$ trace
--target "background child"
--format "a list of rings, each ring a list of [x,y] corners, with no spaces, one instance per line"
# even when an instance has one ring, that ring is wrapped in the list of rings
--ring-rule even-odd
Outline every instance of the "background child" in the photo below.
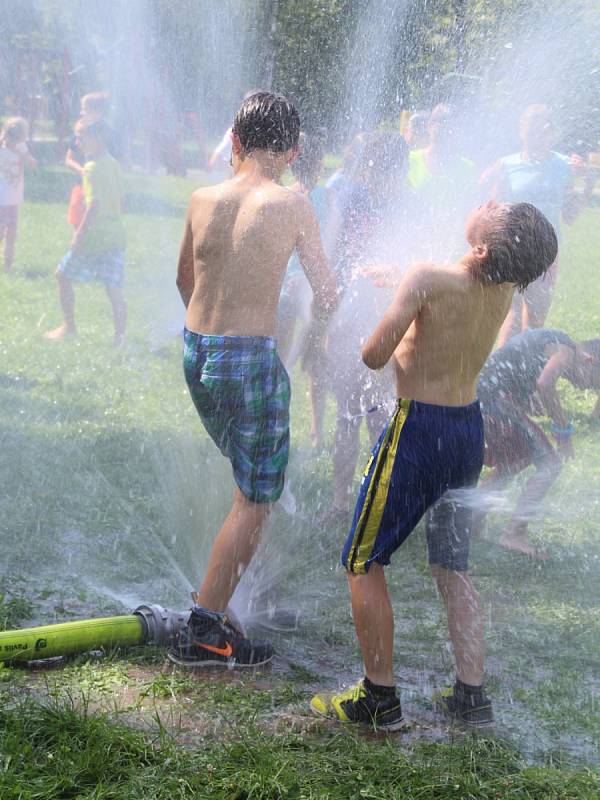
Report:
[[[88,159],[83,170],[83,186],[86,204],[85,213],[77,229],[69,251],[61,262],[56,271],[63,322],[59,327],[45,334],[46,339],[59,340],[76,333],[74,313],[75,300],[72,281],[87,282],[97,279],[104,284],[112,306],[115,335],[115,344],[122,344],[125,333],[127,309],[122,293],[124,269],[125,232],[121,220],[121,175],[118,163],[108,152],[107,145],[111,131],[102,120],[90,123],[83,118],[78,128],[77,143]]]
[[[334,494],[332,506],[324,513],[324,520],[346,521],[350,510],[349,504],[359,451],[361,422],[365,420],[373,444],[387,416],[385,401],[393,398],[391,375],[374,373],[366,368],[360,358],[361,342],[371,329],[373,320],[382,314],[391,296],[374,285],[371,279],[363,274],[363,267],[382,261],[398,261],[403,253],[407,200],[406,176],[408,149],[402,136],[397,133],[377,133],[364,136],[356,169],[354,190],[350,194],[343,219],[337,272],[345,290],[329,331],[328,342],[328,364],[330,383],[335,397],[337,414],[333,453],[333,472]]]
[[[471,213],[465,234],[471,249],[454,265],[418,264],[403,276],[395,298],[364,345],[363,360],[370,369],[380,369],[391,360],[396,368],[397,409],[380,435],[364,474],[352,524],[341,558],[347,571],[355,627],[365,666],[365,678],[349,690],[333,695],[316,695],[310,705],[315,712],[343,721],[361,722],[390,730],[398,730],[404,723],[393,671],[394,617],[383,568],[430,508],[427,533],[430,569],[445,604],[458,675],[453,690],[439,698],[443,709],[463,722],[478,727],[493,723],[492,706],[483,688],[484,670],[483,622],[478,596],[468,574],[470,515],[468,506],[456,497],[456,491],[476,485],[483,462],[483,422],[476,394],[477,376],[491,350],[510,303],[515,286],[523,288],[546,271],[556,256],[556,236],[549,222],[531,204],[501,205],[491,202]]]
[[[0,136],[0,241],[4,240],[4,267],[7,272],[11,270],[13,265],[17,231],[19,208],[24,198],[24,170],[25,166],[32,168],[36,166],[36,161],[31,155],[26,144],[28,136],[28,125],[26,119],[19,117],[7,119]]]
[[[528,106],[522,116],[518,127],[523,149],[501,159],[482,176],[482,186],[500,202],[528,202],[540,209],[554,226],[560,241],[561,219],[570,224],[588,202],[594,185],[594,173],[586,172],[579,157],[570,158],[553,150],[559,134],[551,109],[544,104]],[[558,266],[558,257],[548,273],[529,287],[523,295],[516,296],[499,336],[498,347],[503,346],[511,337],[528,328],[538,328],[543,326],[550,307],[556,281]],[[577,171],[585,171],[585,183],[583,195],[576,196],[573,191],[574,178]]]
[[[289,373],[303,349],[306,333],[310,320],[310,309],[313,293],[302,269],[298,255],[294,253],[288,265],[282,289],[278,311],[277,330],[278,351]],[[296,180],[290,189],[308,196],[318,220],[325,253],[331,259],[339,231],[340,216],[330,190],[318,184],[323,162],[323,151],[320,142],[316,138],[300,135],[300,156],[291,164],[291,170]],[[302,363],[309,375],[311,410],[311,440],[314,447],[320,449],[323,438],[323,424],[326,396],[326,370],[323,362],[304,358]]]
[[[79,226],[85,213],[85,199],[83,187],[83,175],[86,158],[78,143],[78,129],[83,119],[87,125],[102,121],[106,123],[110,112],[110,101],[108,95],[103,92],[95,92],[82,96],[80,103],[80,119],[76,124],[65,158],[65,165],[77,176],[77,182],[71,192],[67,214],[67,220],[76,230]],[[117,157],[117,149],[114,142],[114,135],[112,131],[108,135],[107,148],[111,155]]]
[[[527,534],[528,524],[561,471],[561,456],[568,459],[574,455],[572,444],[573,426],[562,407],[556,388],[557,380],[564,378],[580,389],[600,391],[600,339],[576,343],[563,331],[537,328],[526,331],[512,338],[489,358],[480,375],[478,389],[484,420],[486,451],[485,464],[493,469],[482,483],[487,491],[504,489],[515,476],[530,466],[535,466],[535,471],[525,483],[510,521],[499,542],[502,546],[533,557],[545,557],[529,540]],[[552,419],[552,433],[557,445],[558,453],[544,432],[531,418],[532,412],[537,413],[537,395],[541,400],[544,412]],[[482,527],[485,516],[485,511],[477,513],[477,529]],[[595,417],[600,410],[600,398],[593,412]]]

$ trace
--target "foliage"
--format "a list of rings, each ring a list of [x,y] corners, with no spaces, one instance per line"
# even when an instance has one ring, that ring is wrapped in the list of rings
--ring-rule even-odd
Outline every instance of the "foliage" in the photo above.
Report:
[[[253,87],[276,87],[299,100],[307,129],[327,129],[334,139],[344,135],[333,124],[358,111],[351,100],[353,84],[361,81],[376,107],[375,122],[396,118],[401,108],[429,107],[441,100],[462,100],[466,95],[500,107],[509,92],[513,106],[544,99],[570,114],[573,135],[593,144],[594,124],[590,118],[600,106],[599,82],[592,79],[598,67],[596,43],[600,34],[600,14],[595,0],[576,0],[566,5],[558,0],[438,0],[398,3],[393,0],[228,0],[224,4],[198,3],[187,0],[136,0],[125,5],[114,0],[98,5],[77,0],[67,5],[56,0],[26,0],[15,7],[9,0],[0,0],[3,33],[1,98],[12,97],[14,110],[28,111],[37,93],[46,98],[53,119],[64,126],[65,114],[74,113],[77,95],[98,87],[110,90],[123,113],[133,102],[130,125],[135,128],[141,119],[136,106],[150,92],[168,127],[185,111],[203,109],[209,129],[224,127],[244,92]],[[379,41],[365,39],[365,27],[374,18],[389,37],[389,51],[381,52]],[[540,73],[530,69],[530,55],[549,51]],[[515,83],[515,73],[529,75],[529,82]]]

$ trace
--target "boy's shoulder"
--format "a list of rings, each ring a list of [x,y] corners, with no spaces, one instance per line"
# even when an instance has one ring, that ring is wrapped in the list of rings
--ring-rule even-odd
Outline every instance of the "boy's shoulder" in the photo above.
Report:
[[[476,285],[481,287],[481,281],[467,266],[459,262],[451,263],[439,263],[428,261],[416,262],[411,266],[405,276],[412,284],[412,290],[420,293],[430,299],[436,296],[449,297],[454,291],[462,295]]]

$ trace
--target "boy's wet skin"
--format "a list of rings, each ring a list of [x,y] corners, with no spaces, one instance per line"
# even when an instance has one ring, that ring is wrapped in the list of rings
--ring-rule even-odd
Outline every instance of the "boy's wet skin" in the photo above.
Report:
[[[232,160],[236,174],[232,179],[216,186],[199,189],[191,198],[179,265],[178,286],[187,298],[186,327],[197,332],[224,335],[268,336],[273,334],[281,286],[290,255],[296,247],[312,288],[317,309],[333,305],[335,288],[322,247],[317,219],[307,198],[275,183],[295,153],[275,154],[257,150],[244,155],[237,135],[232,134]]]

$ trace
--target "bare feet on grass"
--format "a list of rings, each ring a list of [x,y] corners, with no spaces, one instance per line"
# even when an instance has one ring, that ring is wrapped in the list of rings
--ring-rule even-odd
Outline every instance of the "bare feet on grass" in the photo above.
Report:
[[[53,330],[47,331],[43,334],[45,339],[56,341],[60,341],[76,335],[76,329],[64,323]]]
[[[545,551],[534,546],[524,534],[516,534],[509,531],[502,535],[499,541],[500,546],[515,551],[539,561],[546,561],[549,556]]]

